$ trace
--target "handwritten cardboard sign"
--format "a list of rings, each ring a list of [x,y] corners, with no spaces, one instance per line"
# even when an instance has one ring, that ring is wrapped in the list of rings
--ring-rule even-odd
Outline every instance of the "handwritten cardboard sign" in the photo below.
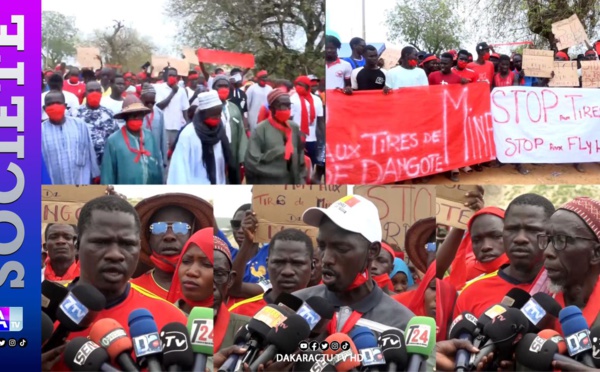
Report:
[[[573,14],[571,17],[552,24],[552,32],[557,40],[558,40],[557,45],[558,50],[562,50],[577,45],[587,42],[589,43],[589,39],[585,30],[577,15]]]
[[[498,160],[504,163],[580,163],[600,161],[600,131],[598,131],[598,121],[600,117],[600,106],[598,102],[598,91],[593,89],[557,88],[540,89],[529,87],[503,87],[492,90],[492,114],[494,126],[494,135]]]
[[[153,67],[152,76],[157,77],[167,66],[174,67],[177,71],[179,76],[187,76],[190,69],[189,61],[185,60],[178,59],[166,56],[151,56],[151,63]]]
[[[581,61],[582,71],[582,88],[596,88],[600,87],[600,61]]]
[[[84,204],[90,200],[105,195],[106,186],[94,185],[68,186],[64,185],[59,186],[42,186],[42,223],[54,223],[77,224],[80,211]]]
[[[334,90],[327,91],[327,184],[383,184],[435,174],[470,165],[489,161],[495,158],[494,136],[490,114],[489,85],[475,83],[464,85],[457,84],[395,89],[391,95],[384,95],[379,91],[357,91],[350,97]]]
[[[268,243],[277,232],[287,228],[294,228],[302,230],[315,241],[318,232],[318,228],[305,225],[302,221],[302,215],[307,208],[314,207],[326,208],[334,202],[347,195],[347,187],[336,185],[254,185],[252,189],[253,197],[252,205],[259,221],[257,230],[255,234],[255,242]]]
[[[553,68],[554,55],[553,51],[549,50],[523,49],[523,55],[522,68],[524,69],[527,76],[550,78]]]
[[[435,216],[435,186],[401,185],[363,185],[354,187],[354,194],[363,196],[373,202],[378,209],[382,228],[382,239],[397,249],[405,251],[405,241],[406,233],[411,226],[418,220]]]
[[[577,61],[555,61],[553,70],[555,74],[553,78],[550,80],[549,85],[551,87],[579,87],[579,77],[577,71]]]
[[[100,48],[90,47],[78,47],[76,50],[77,54],[76,55],[76,59],[78,63],[81,68],[92,68],[94,71],[101,68],[101,61],[96,57],[100,55]]]
[[[185,47],[187,48],[183,48],[182,53],[184,57],[184,60],[189,63],[194,65],[198,65],[198,59],[194,50],[194,49]]]
[[[464,229],[466,229],[468,220],[469,220],[473,213],[468,207],[463,204],[467,201],[466,193],[477,191],[477,187],[473,185],[438,185],[436,188],[436,223]]]

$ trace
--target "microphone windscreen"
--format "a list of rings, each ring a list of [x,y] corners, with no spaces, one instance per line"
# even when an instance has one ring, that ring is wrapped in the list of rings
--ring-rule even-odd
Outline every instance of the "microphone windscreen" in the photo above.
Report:
[[[71,332],[83,331],[89,327],[96,317],[98,312],[104,309],[106,302],[104,295],[96,288],[87,284],[81,283],[72,288],[71,290],[61,303],[57,311],[57,318],[59,322]]]
[[[587,322],[580,309],[575,306],[568,306],[561,310],[559,314],[559,318],[567,346],[567,349],[570,356],[578,355],[586,352],[592,349],[592,346],[589,337],[590,336]]]
[[[303,301],[299,298],[291,294],[282,292],[275,300],[273,303],[277,305],[283,305],[287,307],[295,312],[298,310],[303,303]]]
[[[374,347],[378,347],[377,340],[373,332],[369,328],[362,326],[355,326],[348,334],[354,343],[357,349],[360,350]]]
[[[260,340],[264,340],[271,329],[282,322],[287,316],[275,305],[269,304],[257,312],[248,324],[248,328],[253,335]]]
[[[531,297],[539,304],[539,305],[543,307],[546,312],[556,318],[558,318],[559,314],[562,309],[561,305],[553,298],[547,294],[542,292],[538,292]]]
[[[89,339],[101,346],[105,348],[110,357],[113,361],[121,354],[126,352],[129,353],[133,348],[132,342],[125,330],[119,322],[110,318],[102,318],[95,322],[93,326],[90,328]]]
[[[430,356],[436,343],[436,328],[435,319],[433,318],[421,316],[415,316],[409,320],[405,333],[405,340],[407,353],[412,354],[419,354],[427,358]]]
[[[501,303],[501,304],[505,306],[519,309],[531,298],[531,295],[525,291],[519,288],[513,288],[508,291]]]
[[[138,359],[145,356],[160,354],[162,351],[162,345],[157,326],[151,313],[147,309],[141,308],[131,312],[128,318],[129,331],[133,342],[135,355]]]
[[[324,297],[314,296],[307,299],[306,303],[320,315],[322,319],[332,319],[335,311],[334,308]]]
[[[213,355],[213,343],[214,345],[213,337],[214,325],[213,320],[214,312],[212,308],[202,307],[194,307],[188,317],[187,327],[193,352],[208,355]]]
[[[64,299],[68,295],[69,291],[65,286],[59,284],[48,280],[44,280],[41,285],[42,289],[42,309],[50,318],[54,323],[57,319],[56,316],[58,308],[60,304]]]
[[[488,324],[484,328],[483,333],[492,340],[502,356],[505,356],[512,352],[513,343],[516,338],[526,333],[529,327],[529,321],[519,309],[513,308],[507,308],[506,312],[499,314]]]
[[[566,354],[567,350],[566,342],[560,333],[552,329],[546,329],[539,332],[538,336],[544,339],[551,341],[557,345],[558,347],[558,353],[562,354]]]
[[[63,355],[63,359],[66,365],[73,371],[100,371],[102,364],[109,362],[109,356],[105,350],[85,337],[77,337],[68,342]]]
[[[54,330],[54,323],[46,313],[42,312],[41,314],[42,318],[41,320],[42,338],[42,345],[50,338]]]
[[[361,365],[358,355],[357,349],[350,337],[348,335],[341,333],[334,333],[326,338],[325,341],[329,344],[329,348],[322,354],[329,355],[333,355],[334,359],[331,363],[335,365],[337,371],[348,371]]]
[[[290,354],[295,352],[298,348],[299,343],[310,336],[310,327],[302,317],[298,315],[292,315],[286,319],[280,324],[270,330],[267,336],[267,343],[276,346],[278,353],[285,354]]]
[[[175,322],[171,322],[163,327],[160,333],[161,341],[163,345],[162,364],[167,369],[172,366],[176,365],[185,370],[191,370],[194,364],[195,355],[190,345],[187,328],[185,325]]]
[[[526,367],[536,371],[547,371],[552,370],[552,363],[554,355],[559,352],[557,345],[542,338],[535,334],[529,333],[524,336],[517,345],[515,352],[517,362]]]
[[[404,340],[404,336],[400,330],[391,329],[383,332],[378,339],[378,344],[382,351],[385,359],[387,363],[395,362],[399,370],[403,370],[408,365],[408,356]]]
[[[249,340],[250,332],[248,328],[248,324],[246,324],[239,328],[234,337],[234,344],[243,343],[247,342]]]
[[[474,335],[477,328],[477,318],[472,314],[467,311],[464,311],[454,319],[450,327],[449,335],[449,339],[458,339],[460,335],[466,333],[472,336]]]

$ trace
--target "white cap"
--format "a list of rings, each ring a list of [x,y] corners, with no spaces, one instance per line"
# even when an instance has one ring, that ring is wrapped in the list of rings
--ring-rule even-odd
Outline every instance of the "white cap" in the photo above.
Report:
[[[379,217],[379,213],[375,205],[367,199],[358,195],[348,195],[338,200],[326,209],[314,207],[307,209],[303,214],[302,219],[307,225],[319,227],[323,216],[327,216],[330,219],[338,226],[343,229],[351,232],[358,233],[365,237],[370,242],[380,242],[382,238],[382,230]]]
[[[204,110],[209,109],[215,107],[222,106],[223,104],[216,90],[212,90],[208,92],[201,93],[197,96],[198,104],[198,110]]]

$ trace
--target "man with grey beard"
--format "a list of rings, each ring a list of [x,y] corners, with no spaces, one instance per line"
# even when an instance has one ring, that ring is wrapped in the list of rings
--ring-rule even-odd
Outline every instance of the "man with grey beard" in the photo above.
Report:
[[[538,235],[538,244],[540,249],[544,250],[544,265],[551,282],[550,289],[556,294],[555,298],[562,307],[574,305],[581,309],[589,327],[600,326],[600,201],[585,197],[578,197],[562,206],[552,215],[546,234]]]

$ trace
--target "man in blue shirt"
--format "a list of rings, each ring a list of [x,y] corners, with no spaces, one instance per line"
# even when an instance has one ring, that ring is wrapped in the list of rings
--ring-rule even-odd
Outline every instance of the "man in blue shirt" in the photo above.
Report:
[[[350,57],[341,58],[351,64],[353,70],[354,69],[365,66],[366,61],[363,55],[366,44],[362,38],[354,37],[356,38],[351,39],[350,44],[349,42],[352,52]]]

